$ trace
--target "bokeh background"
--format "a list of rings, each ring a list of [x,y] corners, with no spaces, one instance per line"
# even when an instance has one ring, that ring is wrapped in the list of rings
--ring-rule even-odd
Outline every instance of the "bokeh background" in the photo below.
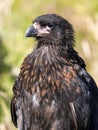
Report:
[[[79,53],[80,56],[85,60],[87,67],[88,72],[93,76],[98,86],[98,0],[45,0],[0,0],[0,130],[15,130],[15,128],[12,123],[11,121],[10,112],[10,103],[12,95],[12,88],[15,78],[19,72],[19,69],[22,62],[25,56],[32,50],[35,43],[36,42],[32,39],[26,39],[25,36],[25,32],[28,26],[31,25],[33,19],[38,16],[42,14],[51,13],[56,13],[62,16],[72,23],[73,26],[76,33],[76,44],[75,48]]]

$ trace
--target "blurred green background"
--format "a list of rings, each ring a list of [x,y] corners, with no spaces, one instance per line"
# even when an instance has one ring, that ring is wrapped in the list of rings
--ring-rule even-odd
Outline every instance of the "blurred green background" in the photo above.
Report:
[[[35,43],[35,41],[31,39],[25,39],[25,32],[28,26],[31,25],[33,19],[38,16],[42,14],[49,13],[56,13],[63,16],[65,18],[72,24],[76,33],[76,44],[75,48],[79,53],[80,56],[85,60],[87,67],[88,72],[93,76],[98,86],[98,32],[98,0],[88,0],[90,1],[82,0],[0,0],[0,130],[15,130],[15,128],[12,123],[11,121],[10,112],[10,102],[12,95],[12,88],[15,78],[19,72],[19,69],[22,62],[24,58],[32,49]]]

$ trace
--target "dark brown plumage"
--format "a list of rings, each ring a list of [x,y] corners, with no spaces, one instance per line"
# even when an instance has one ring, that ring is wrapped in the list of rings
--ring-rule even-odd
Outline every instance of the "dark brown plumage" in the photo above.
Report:
[[[21,69],[13,87],[14,95],[11,104],[11,110],[12,120],[15,126],[18,127],[18,130],[98,130],[98,92],[97,87],[93,79],[87,72],[85,68],[85,64],[83,60],[77,53],[73,48],[75,40],[74,39],[74,33],[73,29],[71,25],[68,21],[61,17],[55,14],[48,14],[37,17],[34,21],[33,24],[26,32],[26,37],[35,37],[37,41],[37,45],[33,51],[25,58],[21,66]]]

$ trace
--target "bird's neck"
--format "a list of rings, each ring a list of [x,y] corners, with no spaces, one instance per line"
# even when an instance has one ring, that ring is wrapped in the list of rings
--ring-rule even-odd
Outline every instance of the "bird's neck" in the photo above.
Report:
[[[43,59],[41,60],[48,62],[46,63],[51,62],[55,62],[59,63],[61,62],[68,63],[69,66],[69,62],[71,64],[77,64],[85,68],[85,64],[83,60],[74,49],[73,46],[64,44],[63,43],[61,44],[57,44],[47,43],[46,45],[46,42],[42,44],[42,41],[40,44],[40,41],[37,45],[36,49],[39,53],[38,52],[39,58],[39,59]]]

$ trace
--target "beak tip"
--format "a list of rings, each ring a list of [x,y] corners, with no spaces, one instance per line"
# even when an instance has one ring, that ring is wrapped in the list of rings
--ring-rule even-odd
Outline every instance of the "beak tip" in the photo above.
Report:
[[[35,37],[37,35],[38,31],[37,29],[36,29],[32,26],[30,26],[26,31],[25,35],[26,39],[28,37]]]
[[[26,38],[29,37],[30,33],[30,29],[28,28],[25,33],[25,36]]]
[[[25,38],[29,37],[28,36],[28,33],[25,33]]]

